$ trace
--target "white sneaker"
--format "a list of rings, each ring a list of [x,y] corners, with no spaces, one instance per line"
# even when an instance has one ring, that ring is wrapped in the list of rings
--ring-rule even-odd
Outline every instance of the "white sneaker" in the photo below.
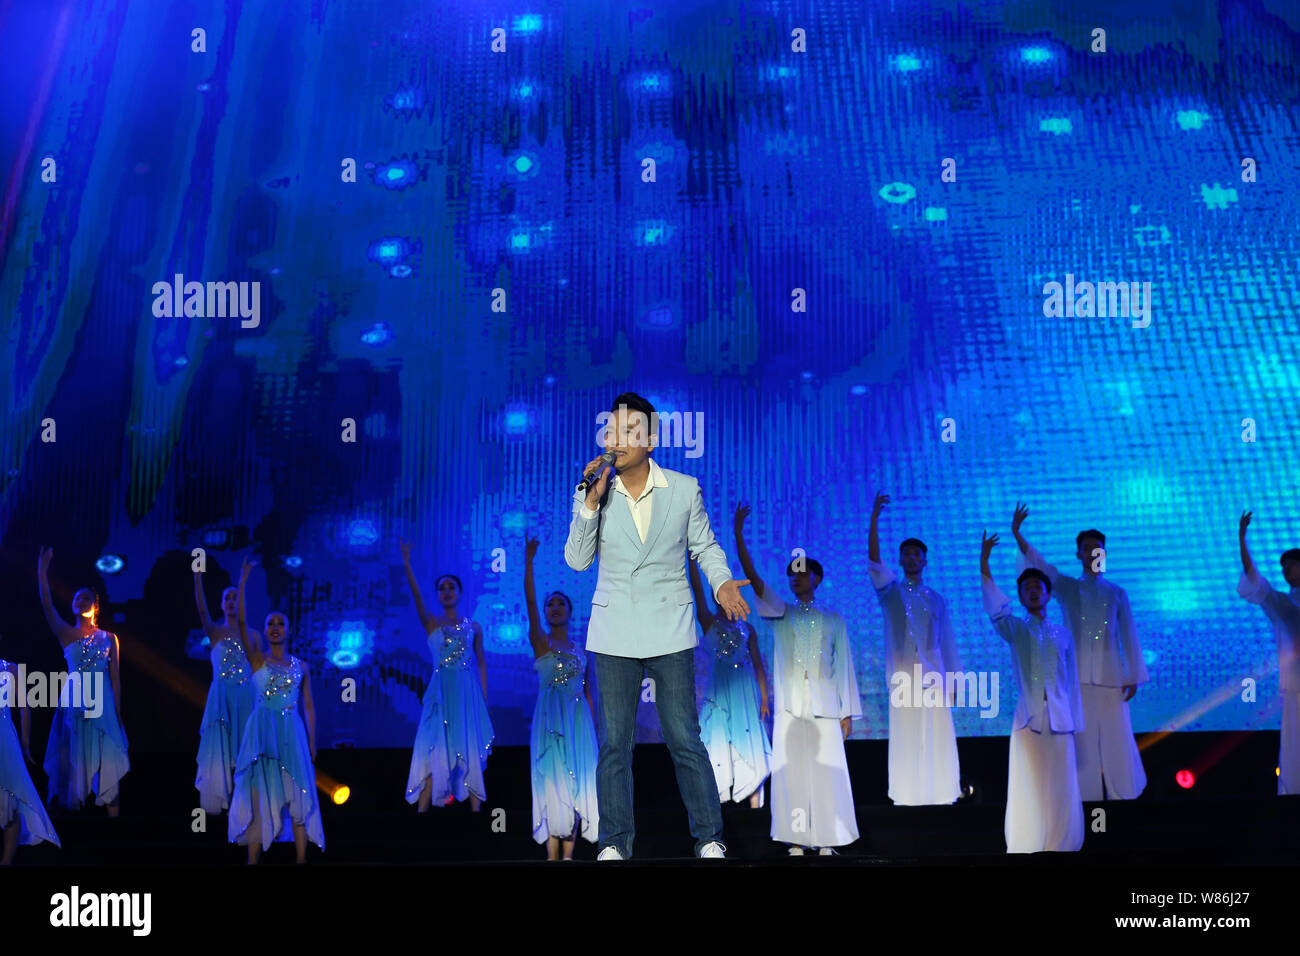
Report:
[[[789,846],[788,852],[790,856],[800,856],[805,855],[804,848],[800,846]]]
[[[837,851],[830,847],[822,847],[819,851],[819,855],[824,856],[838,855]]]
[[[619,850],[613,846],[607,846],[598,853],[597,861],[622,861],[625,859]]]
[[[701,850],[699,854],[699,858],[704,859],[725,859],[725,846],[717,841],[713,841],[705,845]]]

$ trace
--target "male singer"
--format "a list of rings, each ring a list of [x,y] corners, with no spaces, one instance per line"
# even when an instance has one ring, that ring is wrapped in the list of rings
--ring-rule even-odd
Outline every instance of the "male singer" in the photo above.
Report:
[[[644,676],[650,677],[663,735],[674,763],[679,789],[688,813],[697,858],[723,858],[721,806],[714,771],[701,737],[696,706],[693,649],[697,643],[693,598],[685,571],[687,550],[707,578],[718,605],[733,621],[750,613],[738,589],[749,581],[731,579],[727,559],[713,535],[697,479],[658,466],[650,456],[657,438],[657,416],[651,403],[633,392],[616,397],[603,442],[614,455],[612,467],[598,458],[589,463],[583,473],[595,479],[574,494],[573,517],[565,549],[566,563],[575,570],[586,570],[601,556],[585,646],[594,663],[601,711],[596,795],[600,812],[598,861],[631,859],[634,834],[632,761],[636,711]]]

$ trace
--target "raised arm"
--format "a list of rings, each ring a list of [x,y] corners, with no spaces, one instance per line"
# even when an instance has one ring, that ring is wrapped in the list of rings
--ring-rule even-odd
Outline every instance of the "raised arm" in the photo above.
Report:
[[[194,575],[194,589],[195,599],[202,627],[210,642],[215,644],[219,636],[214,634],[214,626],[207,606],[202,584],[202,578],[203,572],[195,570]]]
[[[998,534],[988,535],[987,532],[982,531],[982,538],[980,560],[980,568],[982,579],[986,579],[996,587],[992,577],[989,559],[992,550],[1000,540]]]
[[[751,584],[757,597],[762,599],[766,592],[766,585],[757,572],[755,568],[744,537],[743,529],[745,520],[751,513],[751,508],[743,502],[737,506],[734,516],[734,532],[737,544],[737,551],[743,572]]]
[[[883,493],[876,493],[870,520],[868,543],[869,547],[869,559],[877,564],[881,562],[878,531],[879,517],[884,508],[890,501],[889,496]]]
[[[1021,553],[1028,555],[1031,550],[1031,546],[1020,530],[1029,513],[1026,505],[1018,501],[1013,514],[1012,531]]]
[[[525,601],[529,623],[529,638],[535,657],[539,657],[548,650],[549,643],[541,622],[537,604],[534,574],[534,558],[539,546],[538,538],[526,538],[524,579]]]
[[[1012,643],[1015,639],[1019,623],[1011,613],[1009,600],[999,589],[993,579],[989,563],[990,553],[999,541],[999,535],[989,535],[983,531],[980,561],[982,595],[985,609],[989,615],[996,633],[1004,640]]]
[[[256,671],[263,666],[264,658],[259,642],[255,644],[251,639],[246,625],[245,602],[246,583],[254,564],[244,557],[241,567],[241,573],[238,592],[237,611],[237,617],[239,638],[252,671]]]
[[[401,549],[406,579],[413,598],[418,617],[426,634],[432,630],[436,623],[427,610],[418,583],[411,566],[410,555],[412,545],[404,540],[401,544]]]
[[[1053,565],[1036,549],[1029,543],[1020,530],[1029,513],[1026,505],[1018,502],[1013,516],[1012,531],[1019,548],[1018,568],[1033,567],[1046,573],[1054,588],[1072,588],[1071,579],[1062,577],[1058,569]]]
[[[1247,530],[1252,518],[1252,512],[1246,511],[1241,514],[1239,522],[1239,538],[1240,554],[1244,573],[1249,576],[1256,576],[1257,572],[1247,545]]]
[[[703,632],[707,634],[714,621],[714,615],[710,610],[697,566],[692,559],[688,564],[688,572],[690,584],[693,593],[696,615]]]
[[[79,635],[76,628],[67,624],[54,609],[51,598],[47,575],[48,568],[53,555],[52,548],[41,548],[38,561],[38,580],[40,596],[47,623],[62,646],[78,641]]]

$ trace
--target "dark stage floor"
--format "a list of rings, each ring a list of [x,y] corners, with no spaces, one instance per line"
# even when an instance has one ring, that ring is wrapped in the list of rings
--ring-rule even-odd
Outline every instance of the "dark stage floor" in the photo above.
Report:
[[[1064,865],[1290,865],[1300,859],[1300,797],[1276,797],[1269,786],[1278,735],[1177,734],[1166,737],[1145,755],[1150,783],[1141,799],[1084,805],[1089,829],[1082,853],[1052,855]],[[526,747],[502,747],[492,752],[487,771],[488,800],[477,815],[464,803],[419,814],[402,800],[409,753],[398,750],[335,751],[321,753],[317,769],[352,789],[346,805],[324,804],[325,854],[311,847],[310,863],[356,865],[495,864],[544,860],[545,850],[532,840]],[[973,795],[951,807],[893,807],[885,798],[885,741],[850,741],[848,747],[861,839],[834,858],[807,857],[794,861],[769,836],[769,811],[733,805],[724,806],[726,844],[733,862],[807,865],[1017,865],[1024,859],[1005,855],[1002,831],[1006,777],[1006,738],[971,738],[960,741],[964,781],[974,787]],[[207,833],[191,832],[196,796],[192,787],[193,759],[189,754],[132,754],[133,769],[123,783],[122,817],[110,821],[101,808],[52,815],[64,846],[20,847],[19,866],[215,866],[243,864],[244,850],[226,842],[225,818],[209,819]],[[665,747],[642,744],[635,754],[637,817],[636,863],[689,859],[693,845]],[[1172,782],[1175,770],[1193,766],[1206,753],[1222,753],[1215,766],[1199,770],[1197,787],[1185,791]],[[276,844],[264,858],[268,864],[293,862],[292,846]],[[579,841],[577,860],[594,860],[593,845]]]

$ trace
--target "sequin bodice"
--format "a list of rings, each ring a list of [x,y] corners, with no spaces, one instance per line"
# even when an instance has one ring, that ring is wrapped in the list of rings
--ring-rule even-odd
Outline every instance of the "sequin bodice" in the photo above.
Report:
[[[730,666],[736,668],[743,667],[748,660],[749,628],[743,621],[733,621],[717,618],[706,637],[710,640],[712,654],[715,660],[715,666]]]
[[[88,672],[107,671],[109,655],[111,651],[113,642],[112,636],[101,630],[68,645],[63,650],[70,671]]]
[[[211,659],[214,676],[224,682],[242,684],[251,674],[251,667],[239,641],[227,638],[219,641],[211,650]]]
[[[264,665],[252,675],[254,690],[255,706],[278,710],[293,709],[297,707],[300,686],[304,675],[304,670],[300,660],[293,656],[287,663],[273,662],[270,658],[266,659]]]
[[[474,632],[473,623],[468,619],[462,619],[457,625],[444,625],[429,634],[428,639],[436,667],[468,669],[476,665],[473,646]]]
[[[583,683],[586,661],[584,652],[578,648],[563,650],[552,649],[533,661],[538,673],[542,690],[552,687],[574,696],[581,696],[583,692]]]

